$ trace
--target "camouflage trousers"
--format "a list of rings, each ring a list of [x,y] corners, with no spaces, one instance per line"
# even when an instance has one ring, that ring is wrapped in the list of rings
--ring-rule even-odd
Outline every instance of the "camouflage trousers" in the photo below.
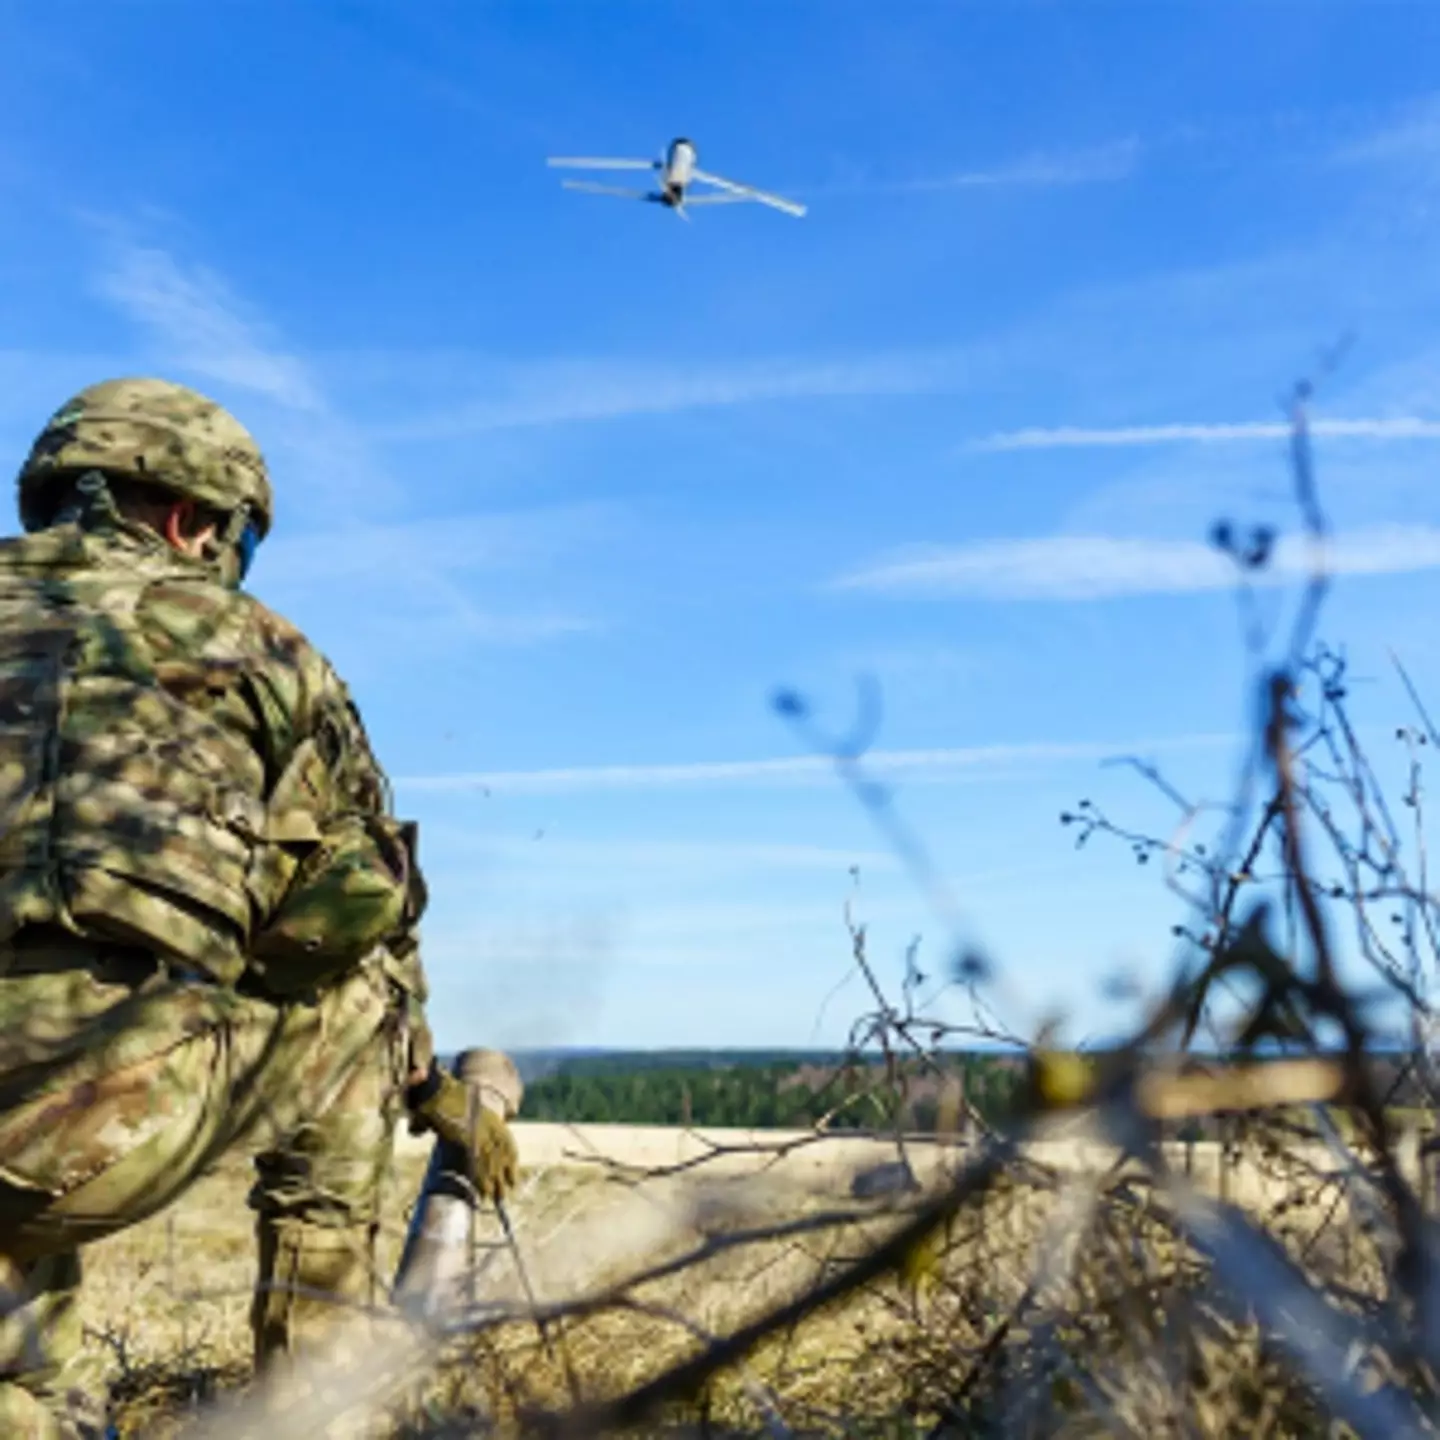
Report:
[[[251,1318],[257,1361],[262,1364],[321,1340],[342,1305],[361,1310],[375,1299],[373,1260],[381,1186],[391,1159],[407,1063],[403,1008],[379,962],[367,962],[311,1001],[278,1003],[199,981],[179,981],[148,965],[139,979],[101,953],[42,959],[0,950],[0,1434],[43,1437],[85,1435],[85,1425],[62,1420],[103,1406],[82,1349],[79,1304],[82,1247],[155,1214],[181,1195],[220,1156],[239,1147],[258,1154],[250,1205],[257,1213],[259,1274]]]

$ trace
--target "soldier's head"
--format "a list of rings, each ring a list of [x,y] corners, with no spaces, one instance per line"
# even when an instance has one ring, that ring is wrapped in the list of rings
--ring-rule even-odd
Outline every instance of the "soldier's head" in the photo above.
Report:
[[[126,519],[148,526],[181,552],[218,563],[227,581],[238,584],[273,520],[273,497],[265,460],[250,433],[221,406],[190,388],[162,380],[138,378],[107,381],[82,391],[53,414],[35,441],[18,477],[20,520],[30,532],[82,514],[89,499],[103,488]]]

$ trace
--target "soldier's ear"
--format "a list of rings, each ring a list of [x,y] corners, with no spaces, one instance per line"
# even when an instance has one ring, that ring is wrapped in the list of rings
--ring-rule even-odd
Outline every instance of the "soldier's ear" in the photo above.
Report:
[[[170,506],[165,518],[163,531],[164,537],[171,546],[178,550],[186,550],[192,537],[196,514],[196,507],[193,501],[187,498],[176,502]]]

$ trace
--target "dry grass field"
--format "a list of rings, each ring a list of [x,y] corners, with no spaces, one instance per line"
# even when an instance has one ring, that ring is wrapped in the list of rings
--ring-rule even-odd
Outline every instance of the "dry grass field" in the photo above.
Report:
[[[169,1212],[87,1251],[84,1316],[92,1349],[112,1385],[115,1419],[124,1435],[180,1434],[214,1396],[246,1386],[249,1368],[246,1314],[255,1266],[250,1213],[243,1203],[250,1178],[247,1160],[227,1160]],[[818,1199],[772,1183],[752,1188],[732,1175],[721,1181],[617,1185],[595,1170],[560,1165],[526,1172],[511,1211],[529,1284],[542,1303],[595,1291],[691,1243],[711,1225],[779,1218],[818,1208]],[[648,1299],[684,1317],[684,1324],[633,1310],[568,1326],[561,1335],[566,1359],[587,1398],[609,1394],[693,1348],[698,1333],[728,1330],[764,1302],[807,1281],[826,1258],[823,1246],[771,1244],[711,1262],[651,1291]],[[420,1428],[401,1433],[444,1433],[416,1416],[512,1413],[529,1404],[563,1405],[571,1395],[563,1370],[547,1356],[532,1325],[515,1324],[490,1332],[482,1345],[452,1344],[420,1384],[409,1387],[399,1408]],[[836,1392],[841,1374],[858,1378],[864,1352],[886,1325],[882,1307],[860,1305],[792,1340],[775,1362],[791,1397]],[[427,1155],[413,1144],[401,1150],[380,1243],[378,1278],[391,1276]],[[526,1295],[511,1253],[493,1220],[477,1226],[477,1285],[491,1302],[523,1305]]]
[[[1246,1314],[1213,1303],[1205,1262],[1176,1235],[1155,1195],[1143,1185],[1018,1167],[896,1269],[796,1325],[783,1327],[705,1386],[661,1408],[663,1427],[741,1434],[1002,1434],[1331,1435],[1312,1395]],[[528,1281],[542,1305],[606,1292],[615,1303],[552,1326],[546,1346],[529,1320],[494,1321],[503,1306],[524,1307],[526,1294],[515,1259],[492,1220],[478,1226],[476,1294],[490,1320],[425,1352],[380,1347],[364,1366],[372,1418],[358,1405],[332,1433],[413,1437],[502,1432],[536,1411],[558,1412],[621,1394],[828,1274],[896,1222],[884,1201],[851,1202],[841,1190],[783,1176],[685,1174],[623,1184],[595,1169],[551,1165],[526,1171],[511,1211]],[[90,1251],[84,1314],[96,1360],[107,1368],[121,1435],[161,1437],[205,1431],[213,1402],[243,1393],[248,1381],[246,1310],[254,1271],[246,1161],[228,1160],[171,1211]],[[1331,1201],[1297,1186],[1295,1195],[1266,1205],[1268,1229],[1318,1277],[1374,1290],[1379,1273],[1351,1243],[1335,1247]],[[408,1142],[397,1166],[381,1242],[380,1276],[392,1273],[426,1152]],[[298,1415],[294,1426],[234,1420],[215,1435],[315,1436],[324,1430]],[[711,1252],[672,1274],[611,1290],[646,1267],[707,1244]],[[715,1239],[780,1223],[793,1233],[731,1245]],[[793,1226],[824,1211],[851,1215],[850,1223],[794,1232]],[[405,1333],[388,1321],[380,1335]]]

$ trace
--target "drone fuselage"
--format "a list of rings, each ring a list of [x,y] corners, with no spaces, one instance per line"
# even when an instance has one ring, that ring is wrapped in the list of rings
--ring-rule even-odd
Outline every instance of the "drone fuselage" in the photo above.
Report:
[[[686,189],[693,177],[698,157],[696,149],[692,142],[682,137],[673,140],[667,150],[660,176],[660,197],[663,203],[672,207],[683,206]]]

